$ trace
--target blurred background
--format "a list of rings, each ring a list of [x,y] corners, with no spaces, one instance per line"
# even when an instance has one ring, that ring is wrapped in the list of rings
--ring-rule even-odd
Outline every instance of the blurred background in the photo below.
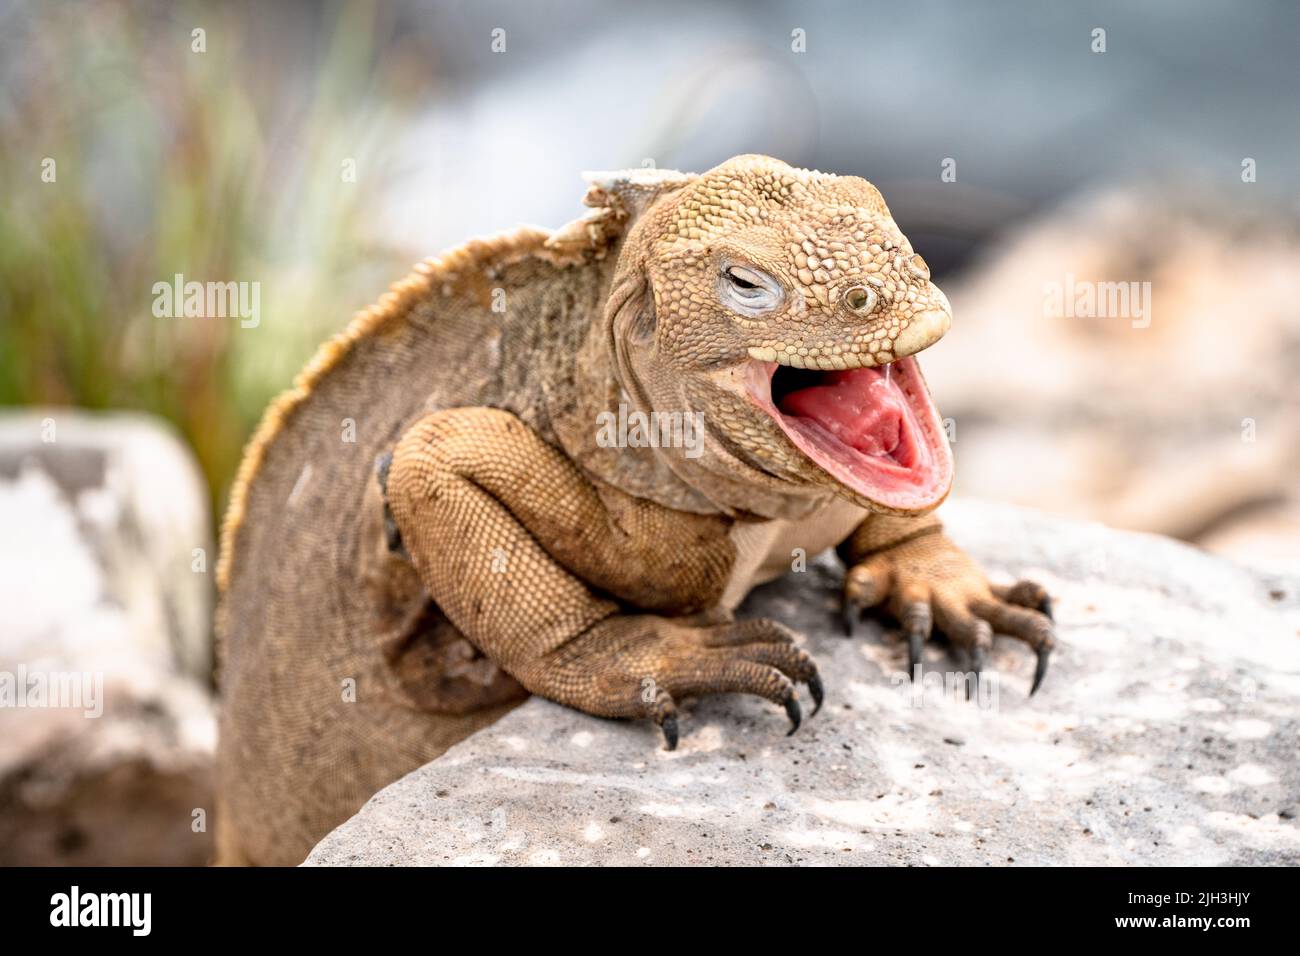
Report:
[[[130,690],[91,738],[83,725],[0,710],[0,862],[203,862],[209,786],[213,534],[244,443],[268,399],[286,386],[317,345],[427,254],[523,222],[556,227],[581,213],[582,170],[651,165],[700,171],[743,151],[872,180],[954,304],[954,330],[922,360],[957,453],[957,494],[993,498],[1182,538],[1241,560],[1293,566],[1300,561],[1300,136],[1299,10],[1288,2],[1005,3],[585,2],[12,2],[0,0],[0,526],[0,599],[10,610],[0,628],[0,669],[36,659],[86,671],[92,645]],[[180,273],[188,280],[259,283],[261,321],[155,317],[153,285]],[[1052,287],[1100,282],[1151,283],[1145,317],[1059,315],[1045,303]],[[128,806],[154,805],[184,839],[137,836]]]

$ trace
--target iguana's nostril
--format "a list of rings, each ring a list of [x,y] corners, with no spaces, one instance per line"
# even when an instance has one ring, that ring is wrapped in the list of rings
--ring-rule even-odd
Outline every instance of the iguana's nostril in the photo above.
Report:
[[[929,267],[925,260],[918,254],[913,254],[909,260],[908,265],[912,274],[919,278],[928,280],[931,274]]]

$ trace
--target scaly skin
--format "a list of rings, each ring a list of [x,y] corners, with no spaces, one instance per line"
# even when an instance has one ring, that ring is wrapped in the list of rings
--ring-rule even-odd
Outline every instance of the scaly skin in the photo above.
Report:
[[[648,716],[665,725],[670,747],[677,739],[675,695],[730,691],[754,693],[785,706],[798,725],[797,681],[808,681],[821,697],[815,668],[774,622],[758,636],[732,623],[694,631],[671,618],[716,608],[737,566],[728,524],[639,502],[638,522],[624,523],[628,507],[615,488],[613,511],[579,468],[514,417],[497,409],[467,408],[434,413],[416,424],[397,445],[386,490],[393,517],[422,582],[435,602],[473,643],[533,692],[600,716]],[[605,320],[592,326],[613,355],[616,380],[642,410],[701,410],[722,448],[693,461],[667,449],[676,477],[730,514],[744,503],[733,491],[779,475],[791,500],[828,486],[855,503],[878,505],[833,481],[735,388],[736,372],[751,359],[835,370],[889,362],[926,347],[948,328],[948,306],[873,187],[859,179],[808,174],[765,159],[742,156],[657,201],[637,222],[622,249]],[[932,616],[981,670],[995,624],[1045,652],[1052,644],[1045,617],[997,599],[976,568],[924,517],[879,516],[859,523],[846,543],[850,607],[874,605],[889,599],[913,645],[928,634]],[[776,310],[751,315],[718,293],[719,276],[735,264],[760,268],[780,282],[783,299]],[[505,573],[475,574],[475,556],[494,552],[505,557]],[[874,290],[874,310],[852,308],[845,293],[852,288]],[[899,540],[877,542],[896,528]]]
[[[800,684],[820,706],[823,685],[814,663],[779,621],[734,621],[731,614],[751,587],[781,575],[795,546],[811,554],[836,545],[847,563],[846,610],[850,622],[867,606],[883,605],[902,620],[914,661],[934,622],[981,667],[994,630],[1026,640],[1040,656],[1036,690],[1053,642],[1044,592],[1030,583],[996,589],[947,538],[930,512],[946,491],[921,508],[886,506],[841,483],[799,450],[747,392],[747,376],[765,363],[834,370],[888,363],[926,348],[948,329],[949,307],[869,182],[794,169],[772,159],[747,155],[701,175],[620,175],[598,182],[587,196],[594,213],[554,234],[525,232],[464,248],[430,263],[324,349],[292,393],[273,407],[250,447],[227,517],[220,574],[223,701],[218,842],[225,861],[293,862],[377,789],[498,716],[530,691],[598,716],[654,719],[672,749],[679,738],[677,700],[706,693],[751,692],[782,706],[796,729],[801,719]],[[630,411],[703,414],[702,454],[685,456],[680,448],[608,447],[597,440],[599,416],[625,404]],[[356,420],[357,445],[340,447],[332,432],[343,416]],[[356,702],[338,702],[338,682],[355,680]],[[765,284],[758,293],[735,281],[736,270]]]

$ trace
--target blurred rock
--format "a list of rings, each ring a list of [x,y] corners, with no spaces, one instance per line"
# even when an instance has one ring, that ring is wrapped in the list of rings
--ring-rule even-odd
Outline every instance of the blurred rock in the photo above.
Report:
[[[826,707],[788,739],[784,715],[755,698],[717,697],[700,700],[684,717],[679,750],[665,752],[658,729],[648,723],[602,721],[536,698],[383,791],[315,848],[307,864],[1161,864],[1223,865],[1300,862],[1300,828],[1287,811],[1300,797],[1296,742],[1300,726],[1300,579],[1266,576],[1164,538],[1069,522],[1006,506],[959,502],[944,508],[950,529],[1001,581],[1032,573],[1055,594],[1061,646],[1039,695],[1026,699],[1033,657],[1011,639],[997,639],[987,699],[976,703],[927,685],[916,707],[899,641],[871,621],[857,641],[840,637],[837,616],[839,571],[827,556],[752,595],[741,613],[772,616],[802,630],[826,680]],[[941,646],[932,645],[925,664],[934,671],[955,666]]]
[[[1244,183],[1237,201],[1191,185],[1110,190],[1086,195],[999,242],[985,259],[943,286],[954,306],[954,328],[921,360],[942,413],[952,421],[959,493],[997,498],[1205,543],[1235,557],[1300,556],[1294,518],[1300,499],[1300,230],[1286,210],[1262,208]],[[1107,317],[1060,314],[1047,307],[1048,289],[1149,281],[1148,310]]]
[[[66,409],[0,416],[0,605],[6,609],[0,629],[0,864],[201,864],[209,861],[214,727],[210,681],[211,547],[206,495],[199,472],[185,447],[156,420],[134,415],[93,416]]]

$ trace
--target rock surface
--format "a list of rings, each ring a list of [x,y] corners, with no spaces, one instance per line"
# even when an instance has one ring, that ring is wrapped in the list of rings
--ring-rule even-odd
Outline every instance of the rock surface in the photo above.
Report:
[[[999,580],[1034,575],[1055,594],[1060,647],[1040,694],[1026,700],[1033,656],[1010,639],[998,638],[990,664],[1000,677],[973,703],[930,682],[918,688],[904,680],[905,653],[893,633],[870,621],[856,641],[840,636],[836,610],[839,572],[828,555],[752,595],[741,614],[772,616],[802,630],[827,682],[826,707],[787,739],[784,716],[761,700],[709,697],[686,709],[678,751],[665,752],[655,726],[595,719],[537,698],[381,792],[315,848],[307,865],[640,864],[1294,864],[1300,861],[1300,580],[1240,566],[1167,539],[1057,519],[1007,506],[955,501],[943,513],[951,531]],[[931,643],[925,665],[934,672],[959,670],[943,645]]]
[[[207,863],[211,856],[212,758],[215,734],[210,682],[211,544],[206,490],[188,450],[157,421],[137,415],[90,416],[65,409],[0,417],[0,724],[0,864],[150,865]]]

